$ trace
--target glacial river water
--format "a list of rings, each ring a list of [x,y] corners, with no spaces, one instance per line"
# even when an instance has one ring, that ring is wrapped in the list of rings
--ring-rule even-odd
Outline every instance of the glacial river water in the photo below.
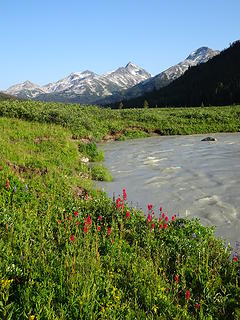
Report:
[[[112,198],[113,193],[117,195],[122,193],[124,187],[127,192],[129,205],[141,208],[146,212],[148,203],[152,203],[157,209],[161,206],[167,213],[178,213],[182,216],[199,217],[204,225],[216,225],[216,235],[224,238],[234,246],[236,241],[240,239],[240,134],[213,134],[212,136],[217,138],[217,142],[202,142],[201,139],[207,135],[179,136],[171,136],[157,137],[119,142],[109,142],[98,146],[105,151],[105,166],[111,171],[115,181],[111,183],[99,183]]]

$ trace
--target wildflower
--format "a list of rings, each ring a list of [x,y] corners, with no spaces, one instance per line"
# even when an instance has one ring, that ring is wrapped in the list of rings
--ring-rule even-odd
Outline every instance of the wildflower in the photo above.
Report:
[[[194,233],[193,232],[192,236],[195,240],[196,238],[196,234]]]
[[[121,199],[119,198],[117,198],[116,203],[116,208],[119,209],[120,209],[121,205]]]
[[[88,227],[85,225],[84,224],[83,232],[86,234],[88,231]]]
[[[2,166],[0,164],[0,172],[2,170]]]
[[[127,190],[123,189],[123,198],[126,202],[127,199],[127,196],[126,191]]]
[[[190,298],[190,293],[189,289],[187,289],[186,294],[186,299],[189,300]]]
[[[111,239],[112,245],[114,243],[114,239]]]
[[[70,238],[70,239],[72,243],[75,239],[75,236],[72,234]]]
[[[14,187],[14,191],[16,194],[17,189],[16,184]]]
[[[99,215],[98,220],[102,221],[102,217],[103,216]]]
[[[175,283],[178,283],[179,277],[177,274],[174,276]]]
[[[163,227],[163,225],[161,224],[159,226],[161,230]]]
[[[107,230],[107,234],[110,235],[111,233],[111,227],[108,227]]]
[[[160,207],[160,212],[162,212],[162,207]]]
[[[78,214],[78,212],[76,210],[74,213],[75,218]]]
[[[238,261],[238,257],[236,256],[235,255],[233,259],[236,263]]]
[[[176,220],[175,219],[175,216],[172,216],[172,221]]]
[[[10,279],[2,279],[1,282],[2,289],[4,289],[8,287],[13,281],[13,279],[9,280]]]
[[[26,183],[25,188],[26,192],[28,189],[28,185]]]
[[[164,228],[166,231],[167,227],[167,224],[164,224]]]
[[[30,315],[28,319],[29,320],[34,320],[35,318],[35,316],[34,315]]]
[[[165,219],[166,222],[168,222],[168,216],[166,216]]]
[[[101,226],[97,226],[97,231],[100,232],[101,228]]]
[[[148,206],[148,210],[151,211],[152,209],[152,204],[149,203]]]
[[[86,222],[88,226],[89,225],[90,226],[92,222],[91,219],[90,215],[88,214]]]
[[[69,220],[71,221],[71,216],[69,216]]]
[[[161,221],[161,216],[159,216],[159,224]]]
[[[10,186],[10,181],[8,179],[5,186],[6,190],[8,190]]]
[[[163,220],[165,217],[165,213],[163,211],[162,216]]]
[[[127,210],[126,215],[126,219],[129,219],[130,217],[130,212],[131,211]]]
[[[155,225],[153,222],[151,226],[152,228],[153,230],[155,226]]]
[[[58,223],[60,223],[61,225],[62,222],[60,218],[58,221]]]
[[[79,221],[77,221],[76,223],[77,227],[79,225]]]
[[[196,302],[195,307],[196,310],[199,309],[199,304],[197,303]]]
[[[148,222],[150,223],[152,221],[152,217],[150,213],[149,213],[147,217]]]

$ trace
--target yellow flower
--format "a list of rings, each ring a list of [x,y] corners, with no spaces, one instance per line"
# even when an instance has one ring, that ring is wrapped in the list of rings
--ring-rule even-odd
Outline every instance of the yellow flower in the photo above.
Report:
[[[29,320],[34,320],[35,319],[35,315],[30,315],[29,318]]]
[[[10,285],[13,281],[13,279],[9,280],[10,279],[2,279],[1,281],[1,285],[3,289],[4,289],[10,286]]]

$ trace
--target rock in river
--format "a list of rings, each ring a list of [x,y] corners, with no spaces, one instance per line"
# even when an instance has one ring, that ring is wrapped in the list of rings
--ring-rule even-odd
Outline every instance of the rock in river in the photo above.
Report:
[[[217,141],[217,139],[213,137],[207,137],[201,140],[202,141]]]

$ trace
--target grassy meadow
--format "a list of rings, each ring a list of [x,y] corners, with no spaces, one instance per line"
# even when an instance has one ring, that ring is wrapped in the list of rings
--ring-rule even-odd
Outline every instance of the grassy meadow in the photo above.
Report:
[[[101,164],[104,154],[96,148],[95,142],[103,140],[136,138],[156,134],[182,134],[220,132],[236,132],[240,130],[240,106],[214,108],[184,109],[150,109],[114,110],[80,106],[22,101],[1,101],[0,106],[0,319],[42,319],[213,319],[240,319],[240,263],[237,255],[232,256],[231,248],[225,246],[224,241],[214,238],[214,228],[202,226],[199,220],[182,219],[173,212],[165,212],[160,203],[156,209],[150,203],[142,213],[128,206],[126,189],[115,199],[109,199],[103,191],[94,189],[92,179],[111,180],[111,176]],[[81,160],[86,157],[91,161],[90,165]]]

